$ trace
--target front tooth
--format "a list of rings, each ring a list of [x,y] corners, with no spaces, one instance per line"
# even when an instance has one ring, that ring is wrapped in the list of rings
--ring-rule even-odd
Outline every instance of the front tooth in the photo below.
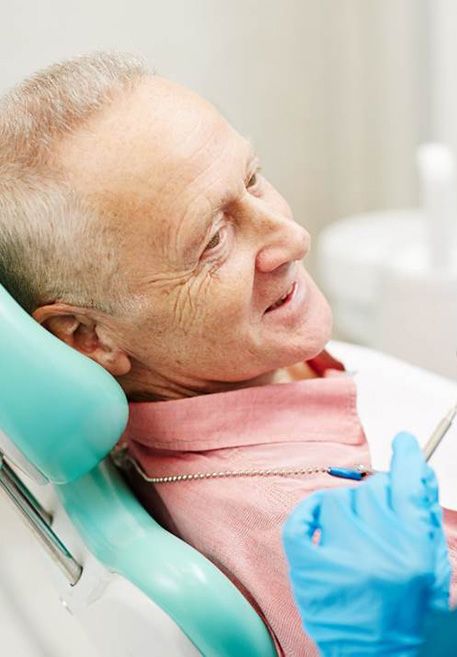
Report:
[[[281,299],[282,300],[283,300],[288,296],[289,296],[292,290],[293,286],[293,284],[291,287]]]

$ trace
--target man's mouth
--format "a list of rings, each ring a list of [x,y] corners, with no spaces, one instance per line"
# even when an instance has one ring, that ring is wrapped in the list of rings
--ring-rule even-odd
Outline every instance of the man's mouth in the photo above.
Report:
[[[294,293],[296,286],[296,282],[293,282],[287,292],[279,299],[275,303],[268,307],[265,313],[270,312],[282,306],[288,302],[292,297]]]

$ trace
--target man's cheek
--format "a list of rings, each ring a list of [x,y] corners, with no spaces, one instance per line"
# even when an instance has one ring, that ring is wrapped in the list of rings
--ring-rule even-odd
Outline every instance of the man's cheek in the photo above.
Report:
[[[183,285],[171,295],[168,301],[167,314],[169,318],[169,326],[172,332],[186,335],[199,333],[199,327],[203,324],[207,305],[206,295],[204,290],[199,290],[189,285]]]
[[[229,327],[240,324],[244,319],[250,294],[244,285],[240,284],[246,279],[239,273],[236,279],[232,279],[230,283],[225,286],[219,293],[219,301],[215,309],[217,313],[216,319],[225,327]]]
[[[219,304],[212,308],[212,312],[207,314],[200,333],[200,337],[218,351],[233,348],[234,337],[238,343],[243,332],[244,317],[239,305],[231,303],[226,299],[221,298]]]

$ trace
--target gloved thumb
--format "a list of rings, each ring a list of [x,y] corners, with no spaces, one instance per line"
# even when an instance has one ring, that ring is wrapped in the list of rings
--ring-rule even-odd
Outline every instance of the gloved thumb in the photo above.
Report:
[[[426,463],[417,440],[413,435],[406,432],[402,432],[396,435],[393,442],[393,451],[390,470],[391,484],[391,494],[390,505],[400,520],[407,522],[423,508],[428,505],[428,488],[427,484],[430,468]]]
[[[296,560],[302,561],[304,551],[317,548],[313,542],[313,537],[315,533],[320,527],[320,514],[322,503],[322,492],[319,491],[312,494],[298,505],[293,511],[286,522],[283,529],[283,542],[286,553],[292,567],[294,567]]]

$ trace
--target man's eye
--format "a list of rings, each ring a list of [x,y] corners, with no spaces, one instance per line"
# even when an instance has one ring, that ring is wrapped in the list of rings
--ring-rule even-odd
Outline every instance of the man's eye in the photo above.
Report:
[[[206,246],[205,251],[211,250],[212,249],[218,246],[221,240],[221,234],[220,236],[221,231],[219,230],[211,239]]]

